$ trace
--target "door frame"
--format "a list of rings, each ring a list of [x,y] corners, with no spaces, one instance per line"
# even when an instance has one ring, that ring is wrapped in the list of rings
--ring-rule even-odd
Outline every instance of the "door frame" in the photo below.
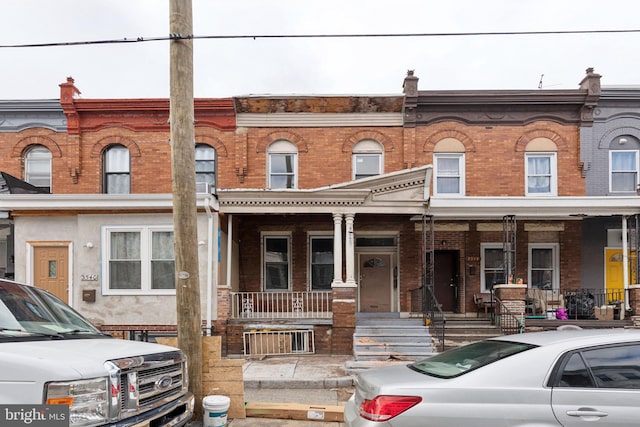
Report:
[[[388,255],[391,261],[390,272],[389,294],[390,298],[390,312],[400,312],[398,295],[399,291],[399,284],[394,288],[394,283],[399,280],[397,276],[398,267],[397,266],[397,262],[396,251],[386,249],[382,250],[370,250],[365,249],[355,253],[356,260],[355,264],[356,268],[355,274],[358,279],[357,294],[357,311],[360,312],[360,300],[361,302],[360,294],[361,290],[360,281],[360,260],[362,256],[381,255]]]
[[[74,307],[73,292],[73,279],[72,275],[73,267],[73,242],[69,241],[26,241],[26,262],[25,283],[34,286],[33,280],[34,282],[34,269],[35,265],[34,258],[34,247],[68,247],[68,271],[67,273],[68,281],[67,285],[68,293],[67,297],[69,306]]]

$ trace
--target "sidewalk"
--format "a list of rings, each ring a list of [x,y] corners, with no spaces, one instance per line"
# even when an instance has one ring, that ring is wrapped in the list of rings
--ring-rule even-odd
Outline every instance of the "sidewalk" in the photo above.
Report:
[[[279,402],[324,405],[344,405],[354,392],[355,371],[360,367],[373,367],[399,363],[408,363],[407,361],[355,362],[353,356],[341,355],[332,356],[324,355],[303,355],[299,356],[274,356],[261,359],[247,359],[243,366],[243,373],[245,402]],[[344,427],[345,423],[298,420],[290,420],[249,417],[245,419],[229,419],[228,427]],[[201,427],[203,424],[201,420],[191,421],[188,427]]]

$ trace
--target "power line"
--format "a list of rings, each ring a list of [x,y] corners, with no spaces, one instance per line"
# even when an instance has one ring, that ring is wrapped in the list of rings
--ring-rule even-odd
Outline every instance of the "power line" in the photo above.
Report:
[[[266,34],[244,35],[209,35],[201,36],[193,35],[171,34],[167,36],[96,40],[63,42],[54,42],[0,45],[0,48],[21,48],[56,47],[86,45],[137,43],[160,41],[191,39],[195,40],[202,39],[216,39],[220,40],[233,39],[315,39],[322,38],[327,39],[334,38],[338,39],[353,38],[375,38],[450,37],[485,36],[510,36],[535,35],[605,34],[640,33],[640,29],[623,29],[619,30],[572,30],[550,31],[519,31],[497,32],[461,32],[439,33],[384,33],[362,34]]]

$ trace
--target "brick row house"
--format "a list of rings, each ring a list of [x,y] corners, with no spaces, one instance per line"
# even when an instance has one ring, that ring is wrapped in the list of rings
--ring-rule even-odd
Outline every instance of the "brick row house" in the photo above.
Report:
[[[247,353],[247,331],[295,331],[286,344],[295,350],[329,354],[350,354],[357,313],[420,313],[425,284],[431,288],[444,312],[476,314],[473,295],[521,278],[525,289],[541,289],[556,295],[584,287],[606,289],[606,279],[594,280],[587,270],[595,266],[592,250],[603,255],[599,263],[605,269],[602,239],[591,239],[590,226],[626,230],[626,218],[637,213],[640,201],[633,190],[623,194],[599,193],[595,172],[609,169],[592,148],[597,137],[621,113],[607,112],[610,121],[600,124],[597,114],[601,97],[600,76],[589,70],[576,90],[421,91],[412,71],[404,79],[403,94],[378,96],[257,96],[195,100],[198,233],[203,322],[213,333],[222,335],[225,353]],[[6,275],[50,289],[98,324],[139,329],[175,324],[168,99],[81,99],[72,79],[62,84],[60,102],[48,101],[42,110],[29,101],[5,101],[0,110],[7,119],[0,124],[0,171],[8,174],[6,190],[0,192]],[[10,190],[9,182],[22,186],[22,195]],[[248,347],[263,344],[254,335]],[[623,135],[634,136],[630,123]]]

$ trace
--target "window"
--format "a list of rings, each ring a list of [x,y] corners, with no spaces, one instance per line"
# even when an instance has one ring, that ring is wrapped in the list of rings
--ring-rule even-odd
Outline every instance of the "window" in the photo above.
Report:
[[[203,183],[208,184],[215,189],[217,184],[216,175],[216,152],[214,148],[204,144],[197,144],[195,148],[195,159],[196,179],[196,183]]]
[[[291,142],[283,140],[279,140],[271,144],[268,149],[268,180],[267,187],[271,189],[285,189],[297,187],[297,147]]]
[[[559,289],[559,278],[557,245],[544,245],[534,244],[529,246],[529,259],[530,271],[529,284],[531,288],[535,288],[547,290],[555,289]]]
[[[48,191],[51,189],[51,162],[52,156],[49,150],[43,146],[35,146],[26,151],[25,162],[25,181],[36,187],[39,187]]]
[[[553,196],[557,195],[557,188],[556,157],[555,153],[537,153],[526,153],[526,163],[525,167],[526,181],[526,195],[531,196]]]
[[[465,191],[464,186],[464,153],[435,153],[434,158],[435,184],[434,191],[435,195],[448,195],[452,196],[457,195],[464,195]]]
[[[119,145],[115,145],[106,149],[104,156],[104,161],[103,165],[104,171],[104,192],[108,194],[130,194],[130,169],[129,152],[126,147]]]
[[[623,151],[610,151],[610,169],[611,173],[610,182],[610,192],[635,192],[638,185],[638,151]]]
[[[555,386],[562,387],[591,388],[629,389],[640,390],[640,345],[632,344],[628,345],[620,345],[596,348],[572,353],[561,362],[561,367]]]
[[[175,294],[175,269],[173,231],[169,227],[103,227],[103,274],[103,285],[105,294],[138,294],[142,293],[161,294]]]
[[[289,255],[289,236],[264,236],[263,241],[263,263],[264,289],[267,290],[281,291],[290,289],[289,276],[290,278],[289,270],[290,266]]]
[[[483,244],[482,247],[482,291],[490,292],[496,284],[501,284],[505,283],[504,257],[504,253],[502,244]]]
[[[371,140],[363,140],[354,145],[352,152],[353,165],[352,166],[354,180],[360,179],[372,176],[376,176],[382,174],[382,147],[377,141]]]
[[[334,268],[333,245],[333,237],[327,237],[312,236],[310,239],[311,257],[310,255],[311,265],[311,281],[311,290],[330,290],[333,279]]]

